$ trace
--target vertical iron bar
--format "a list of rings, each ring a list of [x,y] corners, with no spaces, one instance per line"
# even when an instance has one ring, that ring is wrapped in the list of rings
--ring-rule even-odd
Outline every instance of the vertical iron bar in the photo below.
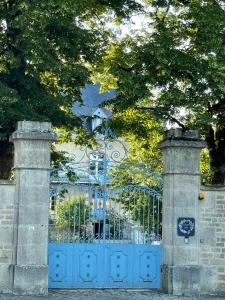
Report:
[[[82,190],[81,197],[83,197],[82,202],[83,200],[83,213],[84,215],[83,220],[84,218],[83,222],[84,220],[83,224],[84,222],[83,227],[83,235],[84,241],[83,241],[85,244],[86,240],[86,231],[87,233],[86,228],[86,207],[87,203],[86,194],[84,192],[85,190],[83,186],[81,186]]]
[[[55,243],[56,239],[56,200],[57,190],[55,190],[55,194],[53,200],[54,205],[53,208],[54,208],[53,213],[53,223],[52,221],[53,225],[53,233],[54,231],[53,240]]]
[[[104,184],[103,199],[103,242],[105,242],[106,225],[106,209],[107,193],[107,174],[108,162],[106,158],[106,156],[104,156],[104,163],[103,167],[104,177],[103,176],[104,180]]]
[[[151,195],[152,194],[148,193],[148,230],[147,228],[148,232],[148,238],[147,239],[149,243],[150,240],[150,199]]]
[[[109,242],[111,239],[111,227],[110,229],[111,223],[111,203],[112,199],[111,201],[112,196],[111,192],[109,197],[108,195],[109,207],[109,222],[108,226],[109,226],[108,230],[109,234],[108,232],[109,236]]]
[[[124,190],[123,197],[122,210],[123,208],[123,216],[122,231],[122,240],[124,243],[124,238],[125,226],[126,210],[126,206],[125,204],[127,193],[128,192]]]
[[[159,208],[159,202],[160,200],[158,196],[157,199],[157,238],[159,234],[159,213],[160,215]]]
[[[132,193],[129,192],[128,197],[129,201],[128,199],[129,203],[128,201],[128,223],[127,221],[128,225],[129,235],[128,236],[131,241],[131,225],[130,210],[130,201]]]
[[[100,229],[101,224],[101,220],[100,220],[101,218],[100,209],[101,211],[100,204],[103,197],[102,190],[99,189],[98,196],[97,204],[98,208],[98,242],[100,243],[101,236]],[[100,201],[98,200],[101,199]]]
[[[58,232],[57,236],[58,242],[60,242],[62,238],[61,235],[60,229],[61,217],[61,209],[60,205],[61,205],[60,197],[59,193],[57,193],[57,197],[56,204],[58,207],[58,218],[57,216],[58,220],[58,224],[57,227],[58,225],[57,232]],[[60,188],[61,190],[61,187]]]
[[[145,243],[145,220],[144,222],[145,216],[145,208],[146,196],[146,192],[145,189],[142,193],[143,200],[142,211],[143,209],[142,215],[143,221],[142,219],[143,233],[143,243]]]
[[[71,186],[69,186],[68,195],[68,231],[67,242],[70,242],[70,236],[71,220],[70,208],[71,204]]]
[[[78,204],[79,202],[78,207],[79,205],[78,210],[78,214],[79,212],[78,217],[78,241],[80,244],[81,234],[81,213],[80,209],[81,210],[80,191],[80,185],[79,188],[79,192],[77,196]]]
[[[141,205],[140,200],[141,202],[140,195],[140,188],[138,188],[138,245],[140,242],[139,240],[140,230],[141,229],[140,226],[141,221],[140,216],[140,207]]]
[[[153,221],[152,226],[154,241],[155,239],[155,219],[154,221],[155,215],[155,194],[153,194]]]
[[[77,193],[78,187],[79,186],[75,186],[74,195],[74,204],[73,213],[74,215],[73,220],[74,224],[73,224],[74,226],[73,231],[73,235],[74,243],[76,243],[76,221],[77,205],[77,200],[76,195],[78,192]]]
[[[91,214],[93,210],[92,205],[92,190],[90,184],[88,186],[88,212],[89,217],[88,215],[88,221],[89,225],[88,226],[92,223],[91,220],[92,222],[91,218]],[[93,228],[91,231],[89,227],[88,234],[88,242],[91,242],[91,236],[90,236],[92,233]]]
[[[133,190],[133,196],[134,194],[133,203],[133,224],[134,222],[133,227],[133,236],[134,242],[136,245],[136,222],[137,224],[136,215],[136,208],[137,210],[136,203],[136,190]]]
[[[120,215],[121,207],[121,199],[119,201],[119,205],[118,220],[118,229],[119,233],[118,238],[120,243],[120,237],[121,239],[120,234],[121,227],[120,224],[120,217],[121,213]],[[121,197],[121,193],[120,196]]]
[[[114,204],[113,217],[113,238],[115,243],[116,238],[116,234],[115,236],[116,232],[116,219],[115,221],[116,215],[116,200],[117,194],[114,200]]]
[[[62,219],[62,225],[61,230],[62,240],[64,243],[65,237],[64,229],[65,219],[65,208],[66,204],[65,195],[66,194],[64,191],[63,197],[62,197],[60,205],[62,205],[63,210]]]
[[[51,222],[52,224],[50,228],[50,234],[52,234],[52,241],[55,242],[56,240],[56,200],[57,192],[54,188],[54,190],[52,190],[52,199],[53,207],[52,222]]]

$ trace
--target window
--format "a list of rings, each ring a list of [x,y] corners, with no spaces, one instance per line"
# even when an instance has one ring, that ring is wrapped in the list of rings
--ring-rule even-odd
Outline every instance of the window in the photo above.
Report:
[[[92,131],[94,131],[97,127],[101,125],[103,121],[102,118],[98,117],[96,117],[92,119]]]
[[[90,166],[89,164],[90,170],[90,174],[96,176],[98,176],[103,173],[104,169],[104,154],[100,152],[96,151],[90,155]]]

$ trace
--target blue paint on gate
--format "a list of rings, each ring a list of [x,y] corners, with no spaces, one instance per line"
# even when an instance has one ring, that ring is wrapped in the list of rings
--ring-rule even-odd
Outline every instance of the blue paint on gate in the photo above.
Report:
[[[162,245],[138,244],[127,244],[99,243],[95,244],[87,243],[49,243],[48,255],[49,271],[49,287],[52,288],[160,288],[160,272],[162,260]]]
[[[119,149],[113,149],[111,130],[106,130],[103,135],[104,140],[95,151],[85,147],[80,160],[69,159],[63,166],[62,171],[66,174],[72,170],[75,178],[62,177],[58,171],[52,173],[50,196],[48,260],[49,268],[49,288],[160,288],[160,273],[162,261],[162,245],[158,244],[161,240],[162,225],[161,218],[162,204],[160,190],[159,178],[149,169],[138,164],[126,162],[126,149],[118,139]],[[148,186],[143,186],[132,181],[132,184],[122,185],[121,180],[121,170],[126,170],[130,173],[138,174],[137,180],[146,173],[146,180],[150,175],[151,179],[145,182],[154,182],[156,190]],[[121,155],[124,149],[125,155]],[[106,142],[107,136],[110,141]]]

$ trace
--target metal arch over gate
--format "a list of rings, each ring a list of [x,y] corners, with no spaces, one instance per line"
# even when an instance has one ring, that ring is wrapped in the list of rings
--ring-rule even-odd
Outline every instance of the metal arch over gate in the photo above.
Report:
[[[48,260],[49,266],[49,288],[160,288],[160,268],[162,257],[161,232],[161,195],[151,188],[135,184],[120,184],[121,166],[127,170],[131,167],[124,158],[120,156],[121,150],[114,152],[108,142],[100,144],[100,149],[87,152],[87,148],[83,149],[86,155],[80,155],[81,159],[78,161],[74,159],[66,162],[63,166],[61,173],[54,177],[51,184],[50,204]],[[132,166],[133,171],[137,170],[137,166]],[[64,176],[66,171],[69,178]],[[85,162],[84,157],[88,158]]]

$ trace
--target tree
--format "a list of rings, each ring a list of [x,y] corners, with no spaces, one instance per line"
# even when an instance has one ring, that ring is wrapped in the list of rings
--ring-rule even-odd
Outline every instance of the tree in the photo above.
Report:
[[[146,1],[146,29],[134,36],[127,36],[120,41],[112,42],[100,68],[94,68],[98,79],[107,89],[109,81],[111,87],[117,88],[119,92],[117,99],[113,104],[115,113],[132,109],[149,112],[149,117],[153,115],[160,120],[176,123],[185,131],[189,128],[199,128],[208,145],[211,180],[212,184],[224,184],[225,176],[225,66],[225,42],[224,38],[225,22],[225,1],[213,0],[206,1],[196,0],[181,1],[175,0],[158,0],[154,1]]]
[[[71,113],[70,109],[74,100],[80,100],[80,90],[89,79],[87,64],[98,61],[105,48],[107,32],[99,28],[102,24],[101,15],[113,13],[120,17],[127,17],[131,8],[137,10],[139,6],[132,0],[101,1],[91,0],[76,1],[72,0],[53,0],[43,1],[21,0],[0,0],[0,140],[0,178],[6,178],[11,168],[12,152],[8,139],[11,134],[15,129],[16,122],[20,120],[27,120],[50,121],[56,127],[71,129],[80,125],[79,119]]]
[[[147,111],[143,111],[132,109],[128,109],[125,111],[117,112],[111,123],[110,121],[111,128],[129,144],[127,151],[127,157],[115,168],[114,173],[115,178],[113,182],[113,186],[123,186],[131,184],[144,186],[152,188],[161,192],[161,185],[162,181],[161,174],[163,164],[162,163],[162,156],[157,148],[159,143],[163,137],[163,127],[159,121],[155,118],[149,118],[149,115]]]

